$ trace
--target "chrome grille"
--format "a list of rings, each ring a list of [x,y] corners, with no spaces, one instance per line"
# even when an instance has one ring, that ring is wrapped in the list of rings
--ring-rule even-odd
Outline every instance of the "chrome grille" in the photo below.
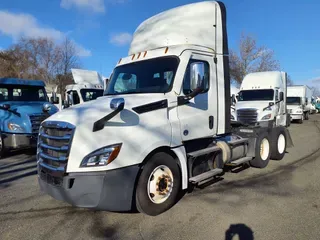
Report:
[[[61,177],[65,174],[71,145],[75,127],[69,123],[53,121],[47,121],[42,123],[39,133],[38,140],[38,149],[37,156],[39,167],[39,174],[41,178],[51,184],[62,182],[58,179],[53,178],[55,177]]]
[[[48,117],[50,116],[47,114],[31,114],[33,115],[29,115],[30,120],[32,128],[32,133],[34,134],[38,134],[39,132],[40,125],[42,122],[43,121]]]
[[[258,114],[256,109],[238,109],[237,112],[237,121],[248,124],[253,123],[257,121],[257,118]]]

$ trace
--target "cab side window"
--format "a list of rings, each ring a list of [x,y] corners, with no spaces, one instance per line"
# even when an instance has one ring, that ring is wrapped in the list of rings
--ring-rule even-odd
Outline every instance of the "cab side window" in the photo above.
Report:
[[[191,59],[188,64],[184,77],[183,84],[183,93],[186,95],[191,93],[192,92],[191,85],[191,69],[190,67],[191,63],[198,62],[204,63],[204,76],[203,87],[204,91],[202,92],[207,92],[209,89],[209,81],[210,77],[209,64],[208,62],[200,60]]]
[[[75,105],[80,103],[80,99],[78,94],[77,91],[73,90],[72,92],[73,100],[73,104]]]

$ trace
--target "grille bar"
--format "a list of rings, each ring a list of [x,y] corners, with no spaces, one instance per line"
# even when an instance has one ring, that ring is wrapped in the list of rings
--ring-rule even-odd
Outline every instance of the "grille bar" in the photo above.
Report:
[[[237,112],[237,119],[239,122],[248,123],[253,123],[257,121],[257,118],[258,114],[256,109],[238,109]]]
[[[38,152],[37,156],[39,164],[40,169],[39,174],[46,177],[42,178],[50,184],[53,184],[52,177],[49,176],[57,177],[61,177],[65,175],[71,145],[75,128],[73,125],[65,122],[55,121],[46,121],[41,124],[39,132],[38,145]]]
[[[50,116],[47,114],[31,114],[33,115],[29,115],[29,118],[31,123],[32,129],[32,133],[37,134],[39,133],[39,129],[42,122],[48,117]]]

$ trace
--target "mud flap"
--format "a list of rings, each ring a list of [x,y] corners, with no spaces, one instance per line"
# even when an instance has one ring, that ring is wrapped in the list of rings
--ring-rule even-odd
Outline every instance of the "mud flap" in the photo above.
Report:
[[[287,148],[289,148],[294,147],[294,146],[289,130],[286,128],[284,128],[285,134],[286,134],[287,144]]]

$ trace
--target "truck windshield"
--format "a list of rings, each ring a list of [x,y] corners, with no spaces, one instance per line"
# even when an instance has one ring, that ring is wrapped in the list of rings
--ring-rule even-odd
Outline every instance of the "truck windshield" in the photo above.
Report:
[[[48,101],[47,95],[45,90],[44,87],[38,86],[20,85],[16,85],[0,84],[0,102],[3,101]]]
[[[142,61],[128,64],[120,66],[115,68],[104,95],[128,94],[137,93],[165,93],[170,91],[177,68],[179,63],[179,59],[175,57],[162,57],[164,58],[159,58]]]
[[[288,105],[300,105],[301,103],[301,98],[299,97],[288,97],[286,98],[287,104]]]
[[[239,101],[272,101],[274,96],[274,90],[270,89],[261,89],[259,90],[244,90],[239,92],[238,102]]]
[[[101,89],[81,89],[80,92],[82,96],[83,101],[85,102],[97,99],[98,97],[103,96],[103,91],[105,90]]]

